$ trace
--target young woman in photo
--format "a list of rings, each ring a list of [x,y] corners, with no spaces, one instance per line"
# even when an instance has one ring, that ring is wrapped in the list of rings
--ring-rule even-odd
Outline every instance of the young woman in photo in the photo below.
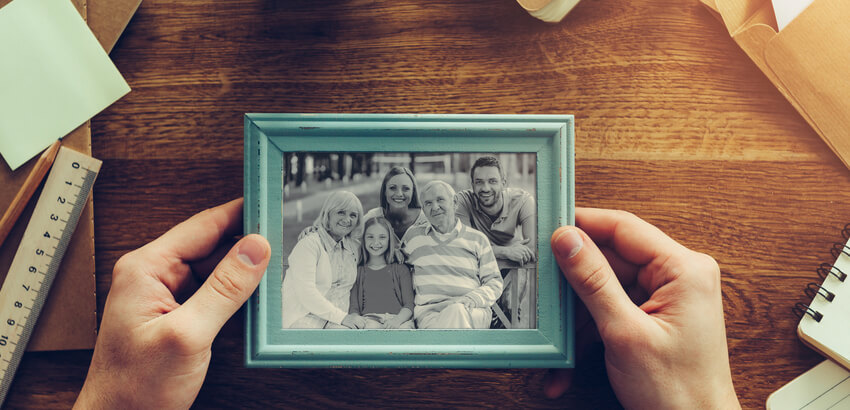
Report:
[[[416,180],[413,174],[407,167],[395,166],[388,171],[383,180],[380,191],[380,207],[373,208],[366,213],[365,219],[382,216],[391,224],[391,232],[397,245],[404,235],[411,227],[422,224],[427,224],[427,219],[422,211],[419,196],[419,192]],[[392,248],[395,256],[401,262],[402,256],[398,248]]]

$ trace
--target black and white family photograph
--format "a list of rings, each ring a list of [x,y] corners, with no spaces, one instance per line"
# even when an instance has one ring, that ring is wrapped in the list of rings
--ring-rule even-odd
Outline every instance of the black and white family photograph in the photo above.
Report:
[[[283,157],[283,232],[282,328],[288,329],[536,329],[537,267],[537,225],[536,154],[532,153],[372,153],[284,152]]]

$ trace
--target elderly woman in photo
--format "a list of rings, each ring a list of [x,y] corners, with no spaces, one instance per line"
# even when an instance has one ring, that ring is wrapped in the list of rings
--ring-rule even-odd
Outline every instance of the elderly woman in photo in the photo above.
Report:
[[[382,216],[390,222],[395,243],[400,243],[400,240],[411,227],[428,223],[420,205],[419,192],[414,175],[408,168],[397,166],[390,169],[384,178],[380,190],[380,207],[369,210],[364,217],[365,220]],[[403,261],[401,253],[397,248],[393,250],[399,262]]]
[[[298,241],[288,258],[289,266],[284,276],[282,288],[282,327],[298,329],[347,328],[365,328],[365,320],[357,315],[348,315],[350,291],[356,278],[359,255],[359,242],[363,229],[363,212],[361,203],[355,195],[346,191],[334,191],[327,197],[309,233]]]

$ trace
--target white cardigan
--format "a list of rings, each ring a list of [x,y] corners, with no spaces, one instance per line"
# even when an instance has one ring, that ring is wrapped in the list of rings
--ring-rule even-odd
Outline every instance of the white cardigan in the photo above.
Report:
[[[348,312],[340,309],[327,300],[326,296],[332,284],[332,272],[329,255],[325,250],[319,233],[314,232],[301,239],[292,250],[288,259],[289,263],[289,268],[284,276],[282,287],[282,328],[289,328],[295,322],[311,313],[323,319],[340,325]],[[356,273],[356,264],[353,268]]]

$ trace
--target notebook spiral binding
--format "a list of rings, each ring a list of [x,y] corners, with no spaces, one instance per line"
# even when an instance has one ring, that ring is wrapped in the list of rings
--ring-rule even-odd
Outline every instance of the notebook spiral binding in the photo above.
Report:
[[[844,242],[842,243],[833,243],[830,253],[836,260],[842,253],[850,257],[850,247],[845,245],[850,237],[850,223],[845,225],[841,232]],[[805,294],[812,299],[819,295],[829,302],[834,300],[835,294],[816,282],[811,282],[806,285]],[[847,274],[832,264],[826,263],[822,263],[816,270],[819,277],[824,280],[830,275],[835,276],[839,281],[843,282],[847,279]],[[804,315],[809,315],[819,323],[822,319],[824,315],[813,309],[808,305],[799,301],[791,310],[800,318]]]

